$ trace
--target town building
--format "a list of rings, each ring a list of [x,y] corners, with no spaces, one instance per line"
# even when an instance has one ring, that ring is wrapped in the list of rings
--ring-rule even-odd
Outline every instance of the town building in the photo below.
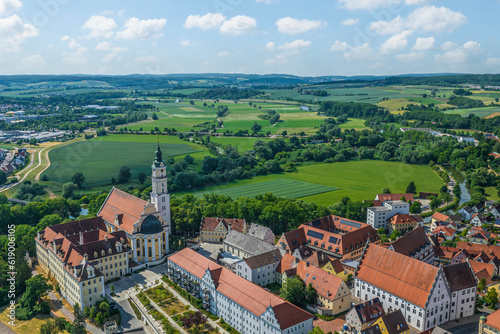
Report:
[[[356,260],[361,256],[364,246],[367,242],[380,243],[380,237],[374,228],[367,224],[337,216],[331,215],[303,224],[297,229],[282,234],[276,246],[285,252],[293,255],[297,249],[306,246],[314,251],[321,251],[330,256],[337,259],[351,259]]]
[[[387,248],[398,253],[405,255],[432,265],[434,262],[434,247],[422,227],[419,227],[414,230],[399,238]]]
[[[404,201],[397,200],[395,201],[383,201],[382,206],[377,206],[371,207],[367,209],[367,224],[371,225],[375,229],[383,228],[387,228],[387,221],[397,214],[409,214],[409,210],[410,204]]]
[[[361,334],[409,334],[409,327],[402,313],[399,309],[391,313],[385,315],[376,320],[373,325],[361,331]]]
[[[450,316],[450,320],[457,319],[474,315],[476,303],[476,287],[478,283],[474,276],[472,269],[467,261],[465,262],[442,267],[450,290],[451,295]]]
[[[498,310],[485,317],[486,316],[481,316],[479,321],[479,325],[478,334],[496,334],[500,333],[500,310]]]
[[[258,224],[252,223],[249,228],[246,234],[250,236],[254,237],[267,243],[273,245],[275,244],[275,235],[269,227],[263,226]]]
[[[313,329],[313,315],[267,291],[261,287],[241,277],[190,249],[186,248],[168,257],[167,272],[170,278],[193,295],[202,299],[204,307],[212,313],[218,316],[240,333],[257,334],[306,334]]]
[[[387,220],[387,228],[391,234],[394,231],[398,231],[403,234],[413,230],[420,224],[420,220],[415,217],[415,215],[405,214],[397,214]]]
[[[471,220],[473,213],[474,215],[474,211],[470,206],[466,206],[459,210],[459,212],[464,220]]]
[[[200,232],[200,241],[203,242],[218,243],[222,243],[229,232],[229,231],[234,230],[241,233],[246,233],[248,229],[248,225],[244,219],[231,219],[223,218],[203,217],[201,221]]]
[[[379,298],[374,298],[374,299],[358,304],[352,307],[350,311],[346,315],[346,324],[350,327],[351,331],[355,330],[360,331],[370,326],[372,323],[385,314],[382,304],[380,302]]]
[[[252,282],[261,286],[265,286],[276,282],[276,270],[282,258],[281,253],[277,248],[275,250],[240,260],[235,263],[235,273],[240,276]]]
[[[264,241],[252,236],[239,232],[235,230],[230,230],[223,242],[223,250],[236,256],[240,258],[246,258],[273,251],[276,247]]]
[[[421,331],[449,321],[451,297],[449,287],[443,269],[395,252],[375,244],[368,244],[355,274],[354,285],[355,296],[363,301],[379,297],[386,312],[399,309],[409,325]]]
[[[415,201],[414,195],[410,193],[400,194],[402,193],[398,194],[378,194],[375,199],[375,201],[379,201],[381,206],[384,202],[391,201],[400,201],[402,197],[404,197],[406,202],[410,203]],[[376,204],[378,202],[375,202],[375,206]]]

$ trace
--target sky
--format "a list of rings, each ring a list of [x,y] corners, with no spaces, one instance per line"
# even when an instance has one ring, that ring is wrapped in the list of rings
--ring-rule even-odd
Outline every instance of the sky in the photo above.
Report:
[[[500,65],[499,20],[500,0],[231,0],[99,0],[0,0],[0,75],[15,74],[109,74],[232,73],[261,74],[279,73],[306,76],[337,75],[389,75],[415,73],[499,73]]]

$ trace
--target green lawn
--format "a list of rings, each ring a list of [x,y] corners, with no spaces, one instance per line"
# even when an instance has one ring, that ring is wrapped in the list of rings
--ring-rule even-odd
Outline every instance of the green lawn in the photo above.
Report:
[[[320,194],[337,190],[338,188],[331,187],[307,182],[297,181],[286,179],[276,179],[273,180],[225,188],[213,191],[197,192],[196,196],[200,197],[207,193],[211,193],[213,192],[232,197],[232,198],[245,197],[253,197],[267,193],[272,193],[277,196],[289,198],[297,198]]]
[[[112,176],[116,178],[121,167],[128,166],[131,170],[133,179],[141,172],[150,175],[151,171],[150,166],[155,157],[156,144],[157,136],[137,135],[111,135],[88,141],[79,142],[51,150],[49,154],[51,165],[43,174],[47,176],[50,181],[61,183],[69,182],[74,172],[83,172],[86,178],[85,187],[92,187],[110,184]],[[176,137],[166,136],[159,137],[164,158],[168,157],[189,154],[197,154],[196,152],[203,148],[202,146],[182,141]]]
[[[249,180],[243,180],[207,189],[202,192],[213,191],[222,191],[231,187],[249,185],[262,182],[283,179],[311,183],[340,189],[335,191],[325,192],[318,194],[298,197],[303,200],[326,206],[339,202],[345,195],[354,200],[374,199],[377,194],[381,192],[383,188],[388,187],[395,193],[405,192],[406,187],[412,180],[416,183],[417,191],[432,192],[438,192],[443,181],[426,165],[411,165],[395,162],[364,160],[350,162],[327,164],[318,164],[300,167],[298,173],[287,173],[262,176],[258,176]],[[270,192],[280,192],[279,188],[275,189],[269,187]]]
[[[457,109],[445,111],[445,113],[455,114],[459,114],[463,117],[467,117],[468,115],[473,114],[479,117],[483,118],[488,116],[494,113],[500,112],[500,107],[484,107],[482,108],[461,109]]]
[[[486,195],[488,200],[500,201],[500,197],[499,197],[495,187],[487,187],[486,189],[485,187]]]

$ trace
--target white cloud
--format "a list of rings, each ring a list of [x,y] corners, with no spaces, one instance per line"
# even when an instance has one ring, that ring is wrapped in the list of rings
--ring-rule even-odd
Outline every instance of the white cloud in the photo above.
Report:
[[[198,28],[202,30],[207,30],[219,28],[225,20],[225,16],[220,13],[208,13],[202,16],[198,15],[192,15],[188,16],[185,22],[184,27],[188,29],[194,28]]]
[[[432,31],[437,33],[452,32],[466,22],[466,16],[459,12],[453,11],[446,7],[427,6],[423,7],[419,7],[410,13],[406,19],[399,16],[390,21],[378,21],[370,23],[370,29],[376,33],[381,35],[388,34],[395,34],[407,30],[417,31],[415,30]]]
[[[27,39],[35,37],[39,35],[39,30],[34,26],[32,24],[24,23],[20,17],[16,15],[13,15],[8,17],[0,19],[0,45],[2,45],[1,51],[2,50],[9,52],[16,52],[21,50],[23,44]]]
[[[279,0],[255,0],[259,3],[261,3],[270,4],[279,2]]]
[[[295,54],[300,53],[302,49],[308,48],[311,44],[311,41],[307,41],[302,39],[299,39],[294,41],[285,43],[277,48],[281,49],[279,50],[284,50],[286,54]]]
[[[251,32],[257,27],[257,22],[254,18],[243,15],[239,15],[231,18],[231,19],[224,21],[220,28],[220,32],[224,34],[233,35],[239,35]]]
[[[30,69],[38,69],[43,68],[47,66],[47,62],[45,60],[42,56],[38,54],[35,54],[30,56],[24,57],[21,61],[23,67]]]
[[[218,56],[223,57],[232,55],[231,54],[231,53],[227,51],[220,51],[218,54]]]
[[[163,29],[168,21],[164,18],[158,19],[149,19],[141,20],[135,17],[132,17],[125,22],[124,30],[118,32],[117,37],[124,39],[128,39],[132,40],[137,39],[146,39],[163,36]]]
[[[412,31],[407,30],[400,33],[394,35],[388,39],[381,45],[380,49],[380,53],[383,54],[388,54],[403,50],[406,47],[408,43],[407,38],[411,35]]]
[[[433,48],[435,43],[435,38],[433,37],[430,37],[426,38],[417,38],[415,45],[412,48],[413,51],[425,51]]]
[[[448,51],[441,55],[436,55],[435,60],[437,63],[453,67],[453,65],[457,65],[466,63],[471,56],[476,55],[480,48],[480,43],[473,41],[467,41],[464,45],[452,50]]]
[[[338,0],[339,5],[349,10],[372,10],[380,7],[384,7],[400,3],[400,0]]]
[[[432,0],[405,0],[405,3],[408,5],[421,5],[434,1]]]
[[[282,65],[288,62],[288,60],[284,54],[280,54],[273,58],[265,60],[265,65]]]
[[[87,20],[81,29],[89,31],[89,37],[94,38],[101,37],[108,38],[112,37],[117,26],[114,19],[103,16],[93,16],[88,20]]]
[[[275,43],[273,42],[268,42],[266,45],[266,49],[270,51],[274,49],[275,47]]]
[[[180,42],[181,44],[181,46],[191,46],[191,44],[190,40],[186,39],[185,39]]]
[[[15,11],[16,11],[21,8],[23,4],[20,0],[0,0],[0,16],[5,16],[10,14]]]
[[[69,41],[70,40],[70,36],[68,35],[63,35],[65,36],[61,37],[61,41]]]
[[[455,43],[450,41],[447,41],[441,45],[441,49],[444,51],[448,51],[456,48],[459,46]]]
[[[75,50],[81,47],[81,44],[77,43],[75,39],[70,39],[68,45],[69,48]]]
[[[94,50],[107,52],[107,54],[103,57],[102,61],[104,62],[108,62],[117,61],[121,59],[120,54],[119,56],[120,53],[128,51],[128,48],[121,47],[115,46],[108,42],[101,42],[94,48],[96,49]]]
[[[79,64],[84,64],[88,61],[86,57],[87,52],[88,52],[87,48],[83,47],[80,47],[75,51],[71,53],[66,53],[65,56],[62,61],[66,64],[72,65]]]
[[[396,59],[402,62],[413,63],[424,59],[425,57],[425,53],[423,52],[412,52],[410,53],[404,54],[400,54],[395,56]]]
[[[277,20],[275,24],[277,25],[278,29],[281,33],[289,34],[293,35],[302,33],[319,28],[326,25],[326,22],[319,20],[315,20],[299,19],[288,17],[284,17],[286,18],[281,18]]]
[[[139,57],[134,59],[135,62],[144,63],[149,63],[158,62],[161,60],[158,57],[154,56],[142,56],[144,57]]]
[[[356,46],[352,46],[345,42],[341,42],[336,40],[329,50],[335,52],[342,52],[344,56],[347,60],[356,59],[366,58],[372,56],[373,56],[373,49],[366,43]]]
[[[357,19],[347,19],[341,22],[342,25],[347,26],[355,25],[359,23],[359,18],[355,18]]]

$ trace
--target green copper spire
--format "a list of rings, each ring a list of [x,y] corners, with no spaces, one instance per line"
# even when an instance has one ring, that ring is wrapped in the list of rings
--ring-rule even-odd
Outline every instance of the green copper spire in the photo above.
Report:
[[[156,152],[155,151],[156,155],[156,159],[155,162],[161,163],[163,161],[162,156],[162,152],[159,145],[159,140],[158,140]]]

